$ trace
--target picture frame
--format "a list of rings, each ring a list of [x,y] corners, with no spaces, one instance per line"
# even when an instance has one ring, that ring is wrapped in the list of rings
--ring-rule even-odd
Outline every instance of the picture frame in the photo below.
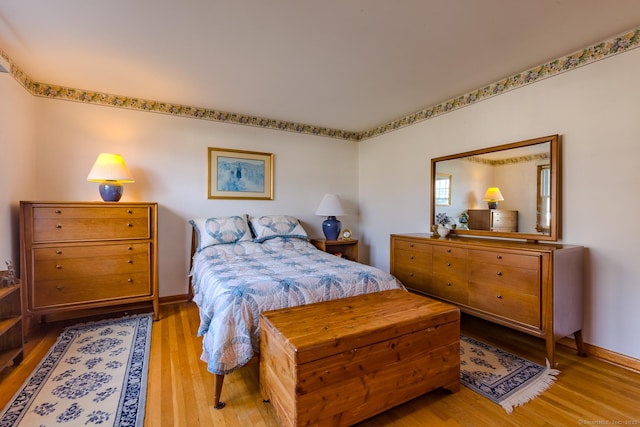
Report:
[[[208,199],[241,199],[264,200],[273,200],[273,153],[268,153],[209,147],[208,152]]]

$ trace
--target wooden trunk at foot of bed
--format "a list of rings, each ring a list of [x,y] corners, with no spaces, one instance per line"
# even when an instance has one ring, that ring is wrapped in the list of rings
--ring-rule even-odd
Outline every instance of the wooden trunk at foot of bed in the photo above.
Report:
[[[352,425],[363,420],[439,387],[455,392],[459,390],[460,313],[457,307],[400,290],[381,292],[268,312],[261,314],[260,385],[264,400],[270,400],[284,426],[317,425]]]

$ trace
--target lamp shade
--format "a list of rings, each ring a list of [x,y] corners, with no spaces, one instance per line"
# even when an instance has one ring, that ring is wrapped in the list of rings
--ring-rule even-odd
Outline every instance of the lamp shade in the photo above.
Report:
[[[110,153],[101,153],[98,157],[87,177],[87,181],[94,182],[98,182],[113,181],[121,183],[133,183],[134,181],[133,177],[128,169],[124,160],[121,155]]]
[[[488,188],[482,200],[484,201],[491,202],[503,201],[504,199],[498,187],[492,187]]]
[[[325,194],[318,207],[316,211],[316,215],[323,216],[340,216],[346,214],[341,204],[340,200],[338,196],[334,194]]]
[[[497,209],[498,204],[497,202],[505,200],[504,199],[498,187],[491,187],[487,189],[482,200],[488,202],[489,209]]]

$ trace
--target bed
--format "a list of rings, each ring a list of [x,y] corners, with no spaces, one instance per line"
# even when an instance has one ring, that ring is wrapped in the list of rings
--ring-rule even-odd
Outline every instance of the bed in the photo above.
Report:
[[[259,313],[265,311],[393,289],[404,289],[403,285],[393,276],[379,269],[342,258],[319,250],[309,242],[306,231],[295,217],[284,215],[271,215],[256,217],[237,215],[231,216],[193,219],[192,262],[190,275],[192,298],[199,308],[200,320],[198,334],[203,340],[202,361],[206,362],[208,371],[215,375],[214,386],[214,406],[219,409],[225,406],[220,397],[224,376],[240,368],[259,356]]]

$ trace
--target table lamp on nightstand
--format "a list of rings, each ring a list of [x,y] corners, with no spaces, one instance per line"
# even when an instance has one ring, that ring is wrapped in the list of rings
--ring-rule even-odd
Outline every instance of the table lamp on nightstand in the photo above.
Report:
[[[325,194],[316,211],[316,215],[329,217],[322,224],[325,237],[328,240],[337,240],[341,230],[341,222],[335,218],[337,216],[346,214],[337,195],[333,194]]]
[[[104,202],[115,202],[119,201],[123,193],[123,183],[133,183],[134,179],[127,167],[121,155],[109,153],[101,153],[98,157],[87,177],[87,181],[100,183],[99,188],[100,194]]]

